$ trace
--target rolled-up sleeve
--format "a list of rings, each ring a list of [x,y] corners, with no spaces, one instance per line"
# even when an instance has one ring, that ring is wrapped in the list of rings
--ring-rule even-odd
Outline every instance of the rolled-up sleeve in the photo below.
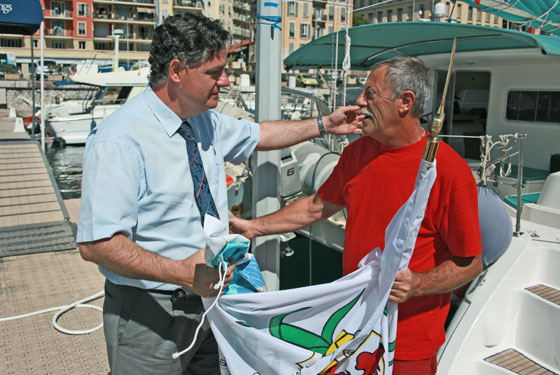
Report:
[[[84,155],[83,167],[82,196],[82,204],[80,209],[77,242],[88,242],[110,237],[117,233],[121,233],[131,237],[138,220],[138,201],[141,188],[141,169],[137,155],[123,143],[108,141],[101,141],[88,146]]]

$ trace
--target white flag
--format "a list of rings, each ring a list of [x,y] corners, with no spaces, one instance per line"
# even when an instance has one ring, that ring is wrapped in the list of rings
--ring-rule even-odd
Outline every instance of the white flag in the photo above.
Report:
[[[395,345],[397,318],[397,305],[388,301],[388,296],[397,271],[406,267],[412,254],[431,188],[436,177],[435,164],[422,160],[413,193],[408,200],[397,212],[386,229],[384,252],[374,248],[360,263],[360,269],[332,283],[281,291],[221,296],[217,305],[207,313],[212,329],[232,375],[306,375],[311,374],[348,375],[391,374]],[[214,299],[204,299],[205,307],[210,306]]]

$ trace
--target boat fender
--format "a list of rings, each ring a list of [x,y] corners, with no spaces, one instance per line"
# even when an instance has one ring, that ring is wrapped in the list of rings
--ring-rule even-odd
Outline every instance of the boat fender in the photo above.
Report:
[[[486,269],[500,258],[508,248],[513,236],[513,228],[511,219],[508,214],[503,202],[495,192],[488,188],[480,186],[478,188],[478,201],[479,217],[482,245],[482,253],[483,269]]]

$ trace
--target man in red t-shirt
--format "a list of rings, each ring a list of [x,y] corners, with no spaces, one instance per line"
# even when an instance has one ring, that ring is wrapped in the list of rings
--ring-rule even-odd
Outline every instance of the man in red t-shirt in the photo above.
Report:
[[[425,132],[420,126],[419,120],[430,93],[431,74],[419,59],[407,57],[397,57],[375,65],[357,102],[368,114],[363,121],[363,137],[350,144],[345,150],[331,175],[316,194],[301,199],[272,214],[249,221],[234,219],[230,220],[231,230],[249,237],[294,231],[330,216],[343,208],[347,208],[346,233],[343,256],[343,273],[347,274],[355,270],[362,257],[376,247],[384,248],[385,230],[391,219],[412,193],[426,142]],[[397,375],[436,374],[436,352],[445,340],[444,324],[449,308],[451,291],[473,279],[482,270],[481,253],[482,249],[479,225],[477,191],[475,182],[467,163],[445,143],[441,143],[436,156],[437,174],[408,269],[398,272],[390,294],[390,300],[399,304],[399,316],[393,373]]]

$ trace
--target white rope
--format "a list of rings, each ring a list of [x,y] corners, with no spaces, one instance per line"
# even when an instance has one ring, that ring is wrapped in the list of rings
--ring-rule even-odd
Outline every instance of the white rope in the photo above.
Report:
[[[488,176],[492,175],[496,167],[496,164],[490,164],[492,151],[495,147],[499,148],[504,157],[500,164],[500,177],[508,177],[511,173],[511,157],[510,152],[513,148],[513,145],[509,145],[510,139],[517,139],[517,134],[515,135],[507,134],[509,135],[499,135],[499,141],[493,142],[491,135],[481,136],[481,169],[480,178],[484,185],[487,185]]]
[[[194,337],[191,343],[187,348],[180,352],[176,352],[171,355],[174,360],[178,358],[193,348],[195,344],[200,330],[209,311],[216,305],[218,301],[220,296],[221,296],[227,273],[226,270],[227,264],[220,260],[220,265],[218,266],[219,272],[219,278],[220,278],[218,295],[216,297],[214,301],[209,308],[205,311],[199,324],[196,329]],[[222,271],[222,266],[224,268]]]
[[[71,330],[61,327],[57,322],[60,317],[65,313],[77,307],[81,307],[95,309],[101,311],[103,311],[101,307],[95,305],[87,304],[85,303],[104,296],[104,291],[101,291],[93,295],[85,298],[69,305],[55,307],[10,317],[2,318],[0,320],[2,322],[20,319],[37,315],[53,311],[57,311],[52,320],[52,323],[55,329],[63,333],[71,335],[81,335],[91,333],[103,327],[103,322],[94,328],[83,330]]]

